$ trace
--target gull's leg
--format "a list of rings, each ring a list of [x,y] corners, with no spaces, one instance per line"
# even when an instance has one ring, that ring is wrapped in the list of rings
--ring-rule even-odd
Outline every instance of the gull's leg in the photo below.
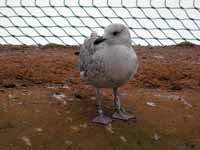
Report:
[[[103,124],[107,124],[112,121],[111,118],[108,117],[104,115],[102,108],[101,100],[100,91],[97,87],[96,92],[97,101],[97,105],[98,109],[97,107],[98,115],[98,116],[93,119],[93,122]]]
[[[121,106],[120,99],[118,95],[117,88],[114,88],[113,90],[114,100],[115,110],[116,110],[114,114],[111,116],[116,119],[127,120],[134,118],[134,116],[127,113],[125,108],[122,108]]]

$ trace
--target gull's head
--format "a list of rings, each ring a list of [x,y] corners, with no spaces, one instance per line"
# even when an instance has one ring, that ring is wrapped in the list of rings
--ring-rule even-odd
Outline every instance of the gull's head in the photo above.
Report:
[[[125,25],[121,24],[112,24],[110,25],[105,28],[103,38],[104,38],[109,41],[115,42],[130,43],[131,41],[130,34],[128,29]]]

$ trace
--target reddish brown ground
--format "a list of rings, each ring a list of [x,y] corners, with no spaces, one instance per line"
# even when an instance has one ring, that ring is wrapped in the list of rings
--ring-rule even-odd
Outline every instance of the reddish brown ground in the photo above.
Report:
[[[32,46],[24,46],[0,45],[0,146],[0,150],[65,150],[69,149],[76,150],[168,150],[200,150],[200,46],[193,45],[189,43],[183,43],[176,46],[156,47],[135,47],[137,53],[140,61],[140,67],[138,72],[134,79],[121,88],[121,97],[123,104],[129,107],[137,117],[137,121],[133,120],[126,122],[116,120],[112,122],[111,126],[104,126],[91,123],[92,118],[95,116],[95,92],[93,88],[80,80],[79,75],[79,71],[75,67],[78,61],[78,57],[73,54],[78,48],[76,47],[67,47],[55,45],[40,46],[36,47]],[[113,113],[112,94],[110,90],[102,90],[106,115],[111,115]],[[59,100],[51,95],[60,93],[66,96]],[[149,106],[153,103],[156,106]]]

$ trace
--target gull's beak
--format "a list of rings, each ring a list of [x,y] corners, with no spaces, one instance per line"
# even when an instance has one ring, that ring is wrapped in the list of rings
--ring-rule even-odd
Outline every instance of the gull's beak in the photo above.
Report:
[[[103,36],[101,36],[97,38],[94,42],[95,45],[99,44],[100,43],[101,43],[106,40]]]

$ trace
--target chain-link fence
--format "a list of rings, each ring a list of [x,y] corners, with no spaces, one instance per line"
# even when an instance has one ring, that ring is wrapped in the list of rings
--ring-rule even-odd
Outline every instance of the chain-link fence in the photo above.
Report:
[[[103,33],[103,28],[111,23],[121,23],[126,25],[129,27],[133,44],[150,45],[165,45],[176,44],[185,41],[187,41],[200,44],[200,0],[123,0],[119,1],[109,0],[87,0],[89,1],[81,0],[0,0],[0,44],[43,44],[52,43],[74,45],[82,43],[85,37],[89,36],[90,32],[94,30],[101,34]]]

